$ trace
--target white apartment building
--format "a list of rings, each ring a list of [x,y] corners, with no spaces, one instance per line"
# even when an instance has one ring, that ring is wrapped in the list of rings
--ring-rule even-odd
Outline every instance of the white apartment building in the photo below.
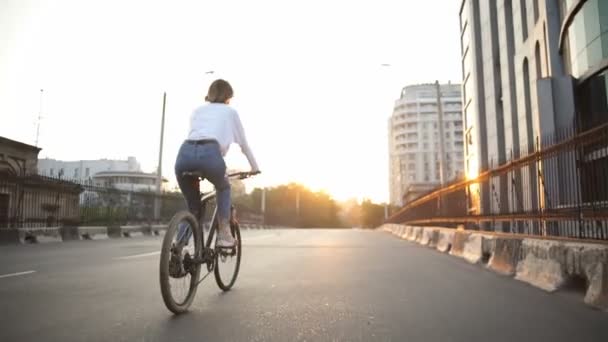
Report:
[[[389,121],[389,156],[390,202],[394,205],[401,206],[421,195],[441,185],[440,162],[440,133],[436,86],[432,84],[408,85],[402,90],[400,98],[395,101],[394,111]],[[444,154],[445,152],[444,182],[448,182],[463,175],[464,166],[463,157],[463,130],[461,88],[461,84],[445,84],[440,86],[443,114]]]
[[[125,160],[112,160],[108,159],[90,160],[68,161],[63,161],[45,158],[38,160],[38,174],[51,177],[58,177],[79,182],[92,182],[94,175],[101,172],[112,171],[141,172],[141,168],[140,164],[135,157],[129,157]]]

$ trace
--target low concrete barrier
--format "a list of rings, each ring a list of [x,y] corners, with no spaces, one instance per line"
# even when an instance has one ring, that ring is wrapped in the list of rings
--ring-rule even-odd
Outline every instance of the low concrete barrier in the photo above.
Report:
[[[463,257],[463,255],[465,247],[465,242],[467,241],[469,233],[467,233],[463,231],[455,231],[453,236],[451,248],[449,253],[454,256]]]
[[[403,238],[403,236],[407,230],[407,227],[404,225],[400,225],[398,230],[398,234],[397,234],[399,238]]]
[[[82,240],[101,240],[109,238],[108,233],[107,227],[91,226],[83,226],[77,228],[78,234]]]
[[[566,242],[564,245],[566,251],[565,266],[565,272],[568,277],[580,277],[586,280],[587,287],[584,302],[589,305],[604,310],[608,310],[608,246],[589,244]]]
[[[122,236],[123,237],[137,237],[145,235],[152,235],[151,231],[151,227],[146,225],[142,226],[136,225],[129,225],[127,226],[121,226],[120,228]]]
[[[480,234],[469,234],[464,241],[462,252],[460,256],[470,263],[475,264],[479,263],[482,259],[483,253],[483,243],[484,237]]]
[[[442,253],[451,252],[455,232],[451,230],[440,230],[438,234],[438,239],[436,249]]]
[[[528,283],[534,286],[550,292],[555,291],[564,284],[566,280],[565,263],[565,249],[563,243],[558,241],[554,241],[531,239],[524,239],[522,243],[522,249],[523,259],[517,264],[515,279]]]
[[[18,233],[20,242],[25,244],[38,243],[61,242],[63,241],[61,236],[59,227],[41,227],[39,228],[30,228],[18,229]]]
[[[413,227],[411,226],[404,226],[404,229],[402,235],[400,237],[403,239],[407,239],[408,237],[411,233],[413,229]]]
[[[80,240],[80,236],[78,232],[78,227],[76,226],[64,226],[59,228],[59,230],[62,241],[76,241]]]
[[[439,241],[440,233],[440,229],[436,228],[432,228],[431,231],[431,238],[428,246],[431,248],[435,248],[436,250]]]
[[[407,240],[411,241],[416,242],[419,240],[422,233],[422,228],[420,227],[412,227],[412,228],[409,235],[408,234]]]
[[[431,240],[433,232],[433,229],[431,228],[423,228],[422,230],[421,237],[418,243],[424,246],[428,246]]]
[[[168,225],[164,225],[160,224],[162,225],[151,225],[151,231],[153,235],[158,236],[164,235],[168,227]]]
[[[492,270],[500,274],[511,276],[515,275],[517,264],[520,258],[522,239],[516,238],[507,238],[497,237],[495,240],[495,247],[488,264],[488,267]]]

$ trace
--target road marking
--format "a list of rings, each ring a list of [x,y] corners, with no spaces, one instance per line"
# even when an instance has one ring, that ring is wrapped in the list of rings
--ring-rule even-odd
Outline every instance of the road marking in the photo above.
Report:
[[[134,255],[119,257],[113,258],[116,260],[123,260],[139,258],[157,255],[161,254],[160,253],[160,251],[156,251],[154,252],[146,253]]]
[[[31,270],[29,271],[27,271],[14,273],[2,275],[0,275],[0,278],[6,278],[20,276],[34,273],[37,271]]]

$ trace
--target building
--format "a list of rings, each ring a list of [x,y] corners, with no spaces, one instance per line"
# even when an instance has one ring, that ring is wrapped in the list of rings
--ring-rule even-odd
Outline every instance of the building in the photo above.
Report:
[[[606,82],[608,63],[608,0],[463,0],[460,12],[460,23],[462,56],[465,147],[465,173],[468,178],[473,179],[482,172],[530,154],[556,137],[557,133],[569,130],[584,131],[608,121]],[[576,168],[574,158],[560,160],[560,167],[551,175],[554,179],[539,179],[543,174],[544,165],[540,162],[526,167],[510,176],[497,177],[490,185],[474,185],[469,188],[468,209],[471,214],[493,214],[544,210],[549,197],[554,206],[566,206],[573,200],[564,196],[559,188],[560,181]]]
[[[37,174],[37,167],[38,155],[41,149],[37,147],[9,139],[4,137],[0,137],[0,173],[5,173],[17,176],[21,176],[33,174]]]
[[[408,85],[402,90],[400,98],[395,101],[394,111],[389,121],[389,160],[390,198],[391,204],[400,206],[441,185],[440,131],[443,131],[445,160],[444,175],[444,183],[457,178],[463,173],[463,137],[461,84],[446,84],[440,86],[441,98],[443,113],[443,129],[438,124],[439,119],[437,103],[437,93],[435,84]]]
[[[102,171],[94,174],[93,179],[93,184],[100,187],[111,188],[128,191],[143,192],[157,192],[157,175],[153,173],[146,173],[134,171]],[[161,190],[166,192],[167,179],[163,177],[162,182]]]
[[[109,171],[141,172],[141,168],[140,164],[135,157],[128,157],[127,160],[113,160],[107,159],[93,160],[63,161],[45,158],[38,161],[38,174],[46,176],[73,180],[80,183],[91,182],[94,175],[100,172]]]
[[[0,137],[0,244],[4,241],[16,241],[17,228],[42,227],[50,227],[75,222],[78,218],[78,199],[82,189],[78,184],[51,179],[37,175],[37,165],[40,148],[2,137]]]

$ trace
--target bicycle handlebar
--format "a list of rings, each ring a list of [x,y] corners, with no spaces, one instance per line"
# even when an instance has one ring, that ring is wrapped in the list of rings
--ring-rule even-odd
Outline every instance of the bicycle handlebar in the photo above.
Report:
[[[245,179],[250,177],[261,173],[261,171],[257,171],[253,172],[238,172],[230,174],[228,174],[228,177],[231,178]]]

